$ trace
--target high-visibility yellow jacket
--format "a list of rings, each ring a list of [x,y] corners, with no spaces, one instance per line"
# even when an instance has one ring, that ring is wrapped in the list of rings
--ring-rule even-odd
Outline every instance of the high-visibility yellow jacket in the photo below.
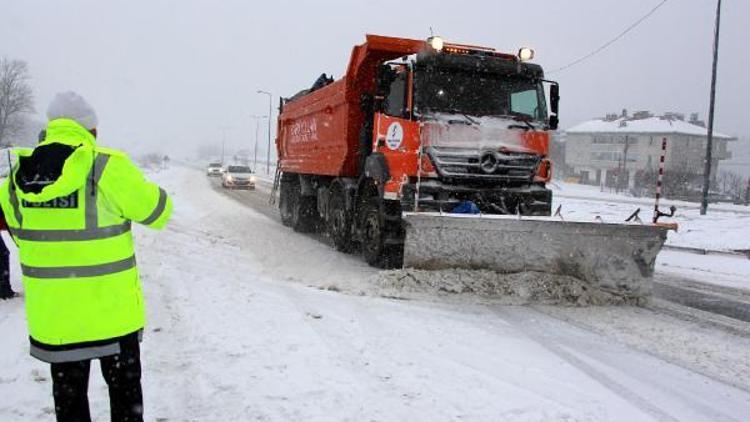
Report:
[[[141,331],[145,324],[144,302],[136,264],[130,221],[158,229],[164,227],[171,214],[172,203],[166,192],[157,185],[146,180],[137,167],[121,152],[96,146],[94,136],[75,121],[59,118],[49,123],[45,139],[33,150],[18,150],[18,163],[0,187],[0,203],[10,232],[18,246],[21,266],[32,355],[46,362],[59,362],[83,360],[119,353],[119,338]],[[61,150],[65,152],[60,160],[65,161],[54,178],[34,173],[34,168],[42,161],[48,169]]]

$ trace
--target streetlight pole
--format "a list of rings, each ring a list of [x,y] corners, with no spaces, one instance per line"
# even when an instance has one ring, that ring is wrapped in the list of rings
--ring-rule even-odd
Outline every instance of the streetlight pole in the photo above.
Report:
[[[700,211],[700,215],[706,215],[708,206],[708,198],[710,183],[710,175],[712,164],[712,153],[713,131],[715,104],[715,99],[717,72],[718,50],[719,46],[720,20],[721,0],[717,0],[715,24],[712,71],[712,75],[710,93],[709,114],[708,119],[707,135],[706,158],[704,170],[704,182],[702,196],[702,201]]]
[[[272,93],[262,90],[257,90],[257,94],[263,94],[268,95],[269,102],[268,123],[268,133],[267,156],[267,162],[266,173],[270,175],[270,162],[271,140],[271,126],[272,104]]]
[[[226,128],[222,128],[222,138],[221,161],[222,165],[224,164],[225,156],[225,150],[226,132]]]
[[[227,126],[222,126],[218,129],[222,131],[222,140],[221,157],[221,161],[222,165],[224,165],[225,153],[226,133],[226,131],[231,128]]]
[[[255,120],[256,126],[255,136],[254,155],[254,160],[253,171],[257,173],[257,161],[258,147],[258,143],[259,125],[260,119],[264,119],[268,116],[262,115],[251,115],[250,117]]]

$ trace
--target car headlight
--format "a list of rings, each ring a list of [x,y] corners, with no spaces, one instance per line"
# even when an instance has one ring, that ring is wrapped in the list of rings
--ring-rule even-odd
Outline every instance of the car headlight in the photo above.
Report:
[[[227,175],[226,178],[226,179],[228,182],[232,182],[233,181],[233,177],[231,175]]]
[[[249,180],[251,183],[255,183],[256,181],[256,180],[255,176],[250,176]]]

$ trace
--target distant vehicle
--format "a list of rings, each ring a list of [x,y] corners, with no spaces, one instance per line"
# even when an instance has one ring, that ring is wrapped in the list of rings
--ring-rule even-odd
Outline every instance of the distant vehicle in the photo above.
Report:
[[[226,169],[222,176],[222,185],[224,188],[235,189],[255,189],[255,177],[251,168],[247,166],[230,165]]]
[[[207,176],[221,176],[223,173],[222,163],[210,163],[207,168],[207,173],[206,171]]]

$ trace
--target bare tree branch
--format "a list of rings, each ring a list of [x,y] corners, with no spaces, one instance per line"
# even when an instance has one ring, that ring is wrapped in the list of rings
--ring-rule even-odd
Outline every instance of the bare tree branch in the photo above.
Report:
[[[4,145],[24,128],[25,120],[25,115],[34,111],[33,103],[34,101],[32,89],[29,83],[30,77],[27,63],[19,60],[11,60],[0,56],[0,145]]]

